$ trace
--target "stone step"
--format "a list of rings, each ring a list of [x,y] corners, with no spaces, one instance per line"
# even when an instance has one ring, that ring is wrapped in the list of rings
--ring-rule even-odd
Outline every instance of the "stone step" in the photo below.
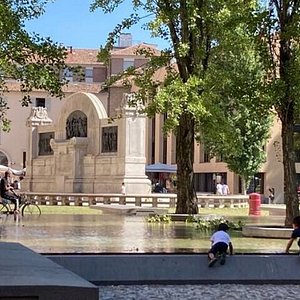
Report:
[[[38,254],[18,243],[12,243],[0,242],[0,251],[1,255],[0,266],[0,299],[28,299],[51,300],[55,299],[72,300],[99,300],[99,291],[97,287],[74,273],[42,255]]]
[[[208,268],[208,261],[207,254],[170,254],[164,253],[142,254],[137,254],[120,254],[60,255],[52,255],[48,256],[53,261],[72,271],[85,279],[98,285],[139,284],[210,284],[225,283],[256,284],[299,284],[300,272],[300,259],[299,255],[271,254],[237,255],[227,256],[225,265],[221,265],[217,262],[212,268]]]

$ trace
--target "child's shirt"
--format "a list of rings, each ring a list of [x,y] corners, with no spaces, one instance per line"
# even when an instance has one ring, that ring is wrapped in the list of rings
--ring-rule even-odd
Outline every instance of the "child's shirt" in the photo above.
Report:
[[[212,245],[214,245],[219,242],[222,242],[227,244],[228,246],[231,241],[230,237],[228,233],[222,230],[218,230],[220,231],[216,231],[211,237],[210,240],[212,241]]]
[[[295,228],[292,232],[291,238],[294,239],[300,238],[300,232],[300,228]],[[300,248],[300,239],[298,241],[298,245]]]
[[[300,228],[295,228],[292,232],[291,238],[294,238],[295,239],[300,237]]]

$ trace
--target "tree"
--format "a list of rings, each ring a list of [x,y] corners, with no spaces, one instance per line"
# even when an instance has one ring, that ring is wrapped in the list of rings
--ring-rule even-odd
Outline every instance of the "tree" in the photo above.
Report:
[[[53,42],[48,38],[43,38],[36,34],[28,34],[24,28],[24,21],[31,19],[36,18],[42,14],[47,1],[43,0],[30,0],[26,1],[12,0],[5,0],[0,2],[0,117],[2,129],[9,131],[10,123],[6,114],[9,107],[3,95],[10,90],[7,85],[7,79],[19,80],[20,89],[24,96],[21,100],[21,106],[28,106],[30,99],[29,93],[34,89],[47,90],[51,94],[60,98],[63,97],[62,86],[67,82],[60,79],[60,74],[66,67],[64,61],[67,53],[65,48]]]
[[[295,161],[294,134],[295,117],[300,111],[300,64],[299,60],[300,34],[300,1],[270,0],[267,4],[263,11],[257,14],[260,33],[260,39],[257,39],[265,67],[268,72],[268,76],[266,79],[268,83],[268,91],[271,97],[270,106],[274,108],[281,122],[282,126],[281,134],[282,140],[282,150],[284,174],[284,200],[286,204],[286,216],[285,225],[291,225],[294,217],[299,215],[299,202],[297,194]]]
[[[207,79],[209,88],[206,98],[209,99],[209,106],[212,107],[211,114],[204,117],[200,120],[198,129],[199,135],[198,139],[203,142],[207,150],[213,155],[222,157],[222,161],[226,162],[229,169],[235,173],[240,175],[242,179],[244,193],[252,178],[266,158],[264,147],[267,141],[272,120],[272,116],[269,112],[269,96],[266,89],[267,84],[263,79],[266,74],[264,67],[256,50],[255,36],[251,35],[249,31],[242,28],[248,28],[246,21],[243,26],[237,27],[231,32],[227,34],[228,39],[224,41],[218,47],[217,51],[222,52],[223,55],[218,55],[214,63],[214,70]],[[233,43],[235,47],[231,46]]]
[[[210,108],[206,104],[207,100],[205,92],[207,88],[205,80],[211,71],[211,62],[215,54],[219,54],[215,50],[225,37],[221,35],[226,32],[223,28],[231,29],[243,22],[253,8],[254,1],[208,0],[163,0],[153,1],[149,0],[141,1],[133,0],[132,7],[140,14],[134,14],[119,24],[109,36],[107,44],[102,50],[100,55],[102,59],[109,54],[119,33],[140,21],[141,10],[151,15],[152,19],[144,26],[151,30],[153,35],[170,41],[171,49],[163,51],[160,58],[149,56],[150,60],[148,64],[143,70],[136,73],[130,71],[130,75],[138,75],[134,81],[140,88],[136,95],[136,99],[147,102],[146,112],[150,116],[156,113],[164,113],[168,115],[165,125],[165,131],[173,130],[176,136],[177,184],[177,202],[176,213],[197,213],[197,207],[195,203],[193,184],[194,144],[195,134],[195,125],[202,117],[209,113]],[[124,1],[118,0],[95,0],[92,5],[93,10],[100,8],[109,14]],[[164,66],[166,73],[163,83],[153,80],[156,71]],[[176,67],[172,62],[176,61]]]

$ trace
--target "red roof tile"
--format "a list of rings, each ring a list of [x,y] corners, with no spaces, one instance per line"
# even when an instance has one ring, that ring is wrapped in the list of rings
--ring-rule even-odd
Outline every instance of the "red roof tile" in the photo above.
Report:
[[[103,65],[103,63],[99,62],[97,59],[97,55],[99,51],[100,50],[94,49],[74,49],[74,48],[71,50],[69,50],[68,55],[66,59],[66,64],[98,64]]]
[[[112,50],[111,55],[114,56],[134,56],[138,55],[137,52],[140,49],[148,49],[153,52],[154,55],[160,55],[160,50],[157,49],[154,45],[148,44],[139,44],[137,45],[133,45],[133,46],[121,49]]]
[[[91,83],[77,82],[75,83],[68,83],[70,84],[64,86],[63,88],[63,92],[67,93],[84,92],[99,93],[102,89],[102,84],[100,83]],[[12,81],[10,82],[6,82],[6,84],[8,88],[9,91],[15,91],[19,92],[20,90],[20,84],[17,82]],[[37,91],[41,91],[43,90],[34,90]],[[44,91],[43,92],[47,93],[48,92]]]

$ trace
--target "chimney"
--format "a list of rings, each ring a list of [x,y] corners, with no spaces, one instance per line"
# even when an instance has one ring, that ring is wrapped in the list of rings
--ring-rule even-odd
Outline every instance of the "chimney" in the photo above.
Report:
[[[119,37],[119,41],[118,46],[124,48],[132,46],[132,37],[131,33],[121,33]]]

